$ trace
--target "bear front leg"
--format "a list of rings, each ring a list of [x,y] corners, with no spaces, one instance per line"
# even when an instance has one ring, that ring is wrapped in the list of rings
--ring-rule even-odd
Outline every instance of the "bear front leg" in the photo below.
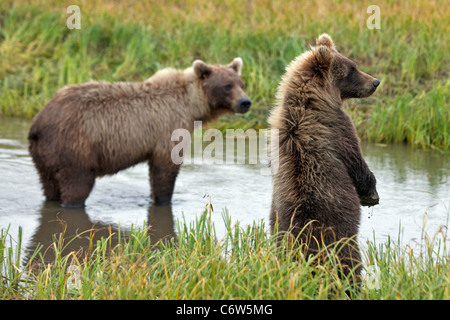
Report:
[[[359,195],[360,202],[362,206],[366,206],[370,207],[379,204],[379,196],[376,189],[373,189],[371,193],[367,196],[363,196]]]
[[[363,158],[360,150],[358,153],[354,153],[352,157],[348,158],[348,154],[345,162],[348,172],[355,188],[357,192],[362,206],[373,206],[379,204],[379,197],[376,188],[376,179],[374,175],[370,170],[367,164]]]
[[[175,182],[177,176],[181,165],[174,164],[169,153],[169,155],[160,156],[156,156],[152,159],[149,160],[150,172],[151,197],[153,204],[158,206],[170,204],[174,190]]]
[[[344,115],[343,120],[344,120],[344,124],[340,126],[341,132],[339,132],[341,135],[340,143],[335,145],[337,151],[341,159],[344,164],[351,179],[359,197],[361,206],[373,206],[379,203],[379,197],[376,188],[376,179],[373,173],[372,173],[363,157],[355,129],[350,119],[347,115]]]

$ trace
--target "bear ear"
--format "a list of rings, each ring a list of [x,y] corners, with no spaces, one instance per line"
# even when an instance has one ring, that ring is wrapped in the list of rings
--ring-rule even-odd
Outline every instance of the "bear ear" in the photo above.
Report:
[[[204,79],[210,75],[212,71],[212,68],[206,64],[206,63],[201,60],[195,60],[193,64],[193,69],[198,78],[203,79]]]
[[[316,45],[319,46],[321,45],[326,46],[330,48],[334,48],[334,44],[332,39],[328,34],[324,33],[318,37],[316,41]]]
[[[241,75],[241,72],[243,64],[243,60],[239,57],[237,57],[227,66],[231,68],[239,75]]]
[[[327,76],[330,71],[332,62],[332,54],[330,50],[327,46],[321,45],[312,49],[312,57],[310,61],[310,71],[314,80],[320,83],[323,83]]]

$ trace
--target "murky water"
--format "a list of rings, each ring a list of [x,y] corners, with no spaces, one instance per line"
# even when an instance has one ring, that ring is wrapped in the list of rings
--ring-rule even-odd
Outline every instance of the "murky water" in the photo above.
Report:
[[[221,213],[226,207],[233,222],[239,220],[242,225],[250,224],[255,220],[264,220],[268,226],[272,187],[270,176],[260,174],[261,165],[229,165],[191,164],[183,166],[177,179],[172,207],[153,207],[149,199],[150,190],[147,164],[138,165],[114,176],[97,179],[96,184],[83,210],[64,210],[56,203],[46,203],[42,194],[37,174],[27,150],[27,136],[30,122],[16,119],[0,119],[0,228],[11,227],[9,232],[15,239],[19,225],[23,228],[23,246],[31,250],[40,242],[46,247],[52,242],[54,236],[63,230],[66,224],[65,238],[78,234],[83,234],[66,249],[76,249],[88,243],[91,233],[84,231],[96,224],[96,237],[108,235],[119,227],[124,233],[133,226],[153,225],[155,239],[173,233],[177,219],[192,221],[201,214],[210,200],[214,209],[212,216],[218,235],[223,235],[225,231]],[[449,156],[429,151],[417,150],[401,145],[386,145],[364,144],[363,149],[366,160],[377,178],[380,204],[372,208],[363,208],[359,238],[362,243],[375,238],[378,243],[384,242],[389,236],[395,240],[400,239],[402,243],[413,245],[422,241],[424,229],[430,236],[449,224],[450,204]]]

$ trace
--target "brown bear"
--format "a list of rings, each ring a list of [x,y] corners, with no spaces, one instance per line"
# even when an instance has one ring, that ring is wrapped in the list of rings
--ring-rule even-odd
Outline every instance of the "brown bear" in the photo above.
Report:
[[[379,203],[375,177],[368,167],[362,155],[355,128],[350,118],[342,109],[343,100],[351,98],[364,98],[374,93],[380,81],[359,70],[354,62],[340,54],[336,49],[330,36],[322,33],[316,41],[316,46],[293,60],[287,67],[277,92],[277,101],[269,120],[272,129],[278,129],[279,149],[270,151],[273,155],[271,161],[279,161],[273,174],[273,193],[270,218],[272,232],[280,234],[288,232],[306,249],[306,256],[316,253],[326,245],[348,240],[339,252],[338,256],[347,275],[351,268],[356,274],[360,273],[360,256],[356,241],[360,219],[360,204],[371,206]]]
[[[192,132],[195,121],[208,121],[228,112],[246,113],[249,109],[252,103],[244,91],[244,84],[241,78],[242,58],[237,58],[227,65],[210,65],[197,59],[190,68],[183,70],[169,68],[158,71],[155,75],[143,82],[92,82],[62,87],[35,117],[29,132],[29,150],[40,176],[46,200],[62,200],[62,207],[83,207],[94,185],[95,178],[112,174],[147,160],[150,167],[151,199],[155,205],[164,205],[170,203],[180,165],[172,163],[171,151],[175,143],[170,136],[175,129],[183,128]]]

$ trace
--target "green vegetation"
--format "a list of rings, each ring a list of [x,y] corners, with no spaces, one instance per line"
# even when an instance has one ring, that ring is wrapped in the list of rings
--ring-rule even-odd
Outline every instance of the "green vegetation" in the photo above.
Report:
[[[327,32],[332,36],[339,50],[357,62],[363,70],[382,80],[381,86],[374,96],[367,99],[350,101],[347,106],[363,139],[386,142],[400,141],[423,147],[430,147],[446,152],[450,150],[449,83],[448,78],[450,67],[448,34],[450,8],[444,0],[394,3],[388,0],[376,2],[381,11],[381,29],[369,30],[366,26],[368,4],[357,1],[322,1],[320,5],[310,1],[205,1],[191,1],[137,2],[128,0],[108,2],[98,0],[81,3],[81,30],[69,30],[66,26],[68,2],[54,0],[46,1],[5,0],[0,5],[0,116],[33,117],[61,86],[67,84],[84,82],[91,79],[113,81],[140,81],[150,76],[158,69],[169,66],[183,68],[190,66],[194,59],[199,58],[211,63],[229,63],[236,55],[244,59],[243,77],[247,85],[247,92],[254,102],[251,114],[228,116],[212,125],[221,128],[265,128],[268,114],[273,103],[277,85],[286,65],[295,57],[308,49],[320,32]]]
[[[58,254],[52,263],[43,263],[42,254],[46,248],[40,248],[32,254],[25,266],[20,266],[20,238],[18,245],[11,241],[3,229],[0,238],[0,253],[7,252],[0,257],[0,299],[227,299],[437,299],[448,300],[450,296],[450,263],[445,242],[446,234],[439,232],[432,239],[424,237],[418,253],[409,247],[403,248],[389,241],[381,245],[369,241],[362,252],[368,266],[359,289],[355,290],[349,279],[340,279],[338,275],[341,267],[333,258],[332,250],[327,250],[325,260],[322,254],[305,261],[300,250],[293,249],[289,241],[282,242],[280,247],[276,246],[272,237],[268,235],[262,222],[243,228],[236,224],[232,225],[226,211],[223,215],[226,232],[222,239],[218,239],[211,218],[211,210],[206,210],[198,219],[189,225],[184,221],[177,225],[177,238],[152,245],[145,228],[133,228],[126,239],[122,238],[116,246],[111,246],[110,238],[103,238],[95,244],[87,255],[73,252],[65,256],[60,254],[67,243],[57,237],[52,249]]]

